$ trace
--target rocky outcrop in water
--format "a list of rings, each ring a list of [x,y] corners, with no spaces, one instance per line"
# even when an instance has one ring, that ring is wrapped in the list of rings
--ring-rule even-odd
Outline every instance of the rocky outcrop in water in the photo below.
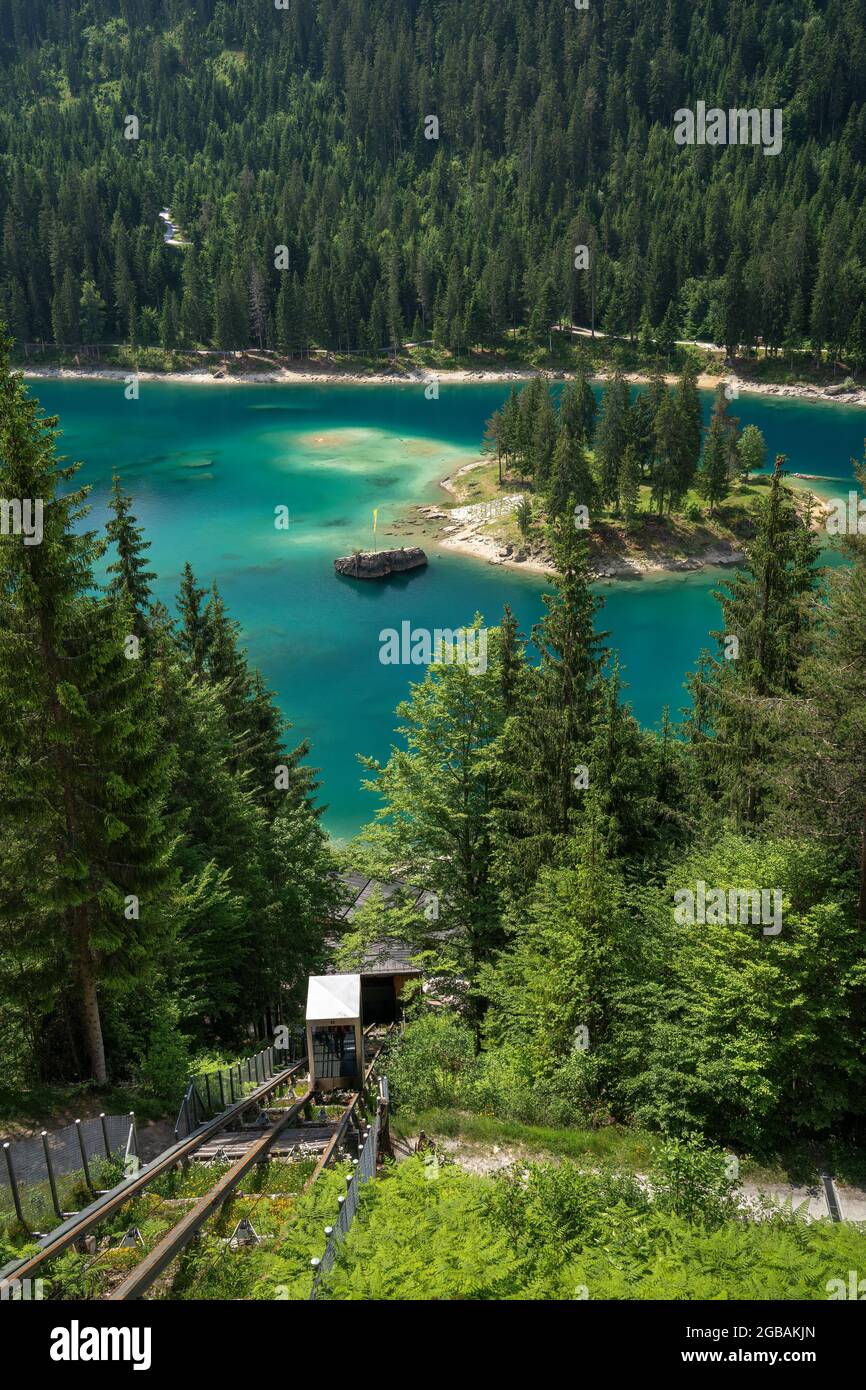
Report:
[[[335,559],[334,566],[337,574],[358,579],[373,580],[385,578],[392,574],[426,566],[428,562],[424,550],[419,547],[410,547],[393,550],[373,552],[357,552],[351,556]]]

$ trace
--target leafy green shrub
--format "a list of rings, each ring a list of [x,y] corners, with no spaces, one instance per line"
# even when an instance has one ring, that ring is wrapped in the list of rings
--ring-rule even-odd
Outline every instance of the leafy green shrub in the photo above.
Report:
[[[562,1264],[570,1252],[604,1238],[611,1210],[623,1207],[636,1211],[647,1211],[650,1199],[633,1175],[606,1168],[587,1169],[570,1162],[558,1164],[531,1164],[525,1169],[514,1169],[498,1176],[490,1192],[488,1210],[497,1222],[507,1229],[512,1240],[526,1249],[532,1262],[550,1263],[552,1251],[554,1264]]]
[[[492,1047],[477,1059],[472,1090],[464,1093],[464,1103],[467,1107],[505,1119],[511,1119],[530,1124],[565,1126],[585,1125],[597,1121],[600,1112],[595,1096],[596,1088],[597,1062],[590,1054],[577,1052],[569,1056],[549,1074],[540,1078],[533,1077],[526,1056],[516,1047]]]
[[[190,1059],[187,1040],[178,1028],[178,1010],[174,1004],[167,1000],[153,1021],[146,1050],[140,1061],[139,1071],[142,1084],[152,1095],[167,1102],[176,1102],[183,1093],[190,1071]]]
[[[566,1126],[594,1124],[608,1118],[598,1099],[598,1063],[591,1054],[576,1052],[566,1057],[551,1073],[540,1078],[533,1076],[526,1053],[516,1046],[492,1046],[476,1056],[473,1031],[455,1013],[430,1011],[409,1024],[388,1057],[387,1072],[395,1106],[415,1113],[439,1107],[462,1109],[527,1123]]]
[[[699,1133],[690,1133],[681,1137],[667,1138],[655,1146],[649,1178],[654,1204],[659,1210],[672,1212],[694,1223],[717,1227],[736,1213],[734,1193],[739,1184],[729,1167],[729,1157],[720,1149],[706,1145]]]
[[[454,1013],[430,1011],[408,1025],[389,1056],[387,1070],[389,1085],[396,1106],[417,1111],[436,1107],[465,1104],[470,1105],[473,1100],[478,1067],[472,1030]]]

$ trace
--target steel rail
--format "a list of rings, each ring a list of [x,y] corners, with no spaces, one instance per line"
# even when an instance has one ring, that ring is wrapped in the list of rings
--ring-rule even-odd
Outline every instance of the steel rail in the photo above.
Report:
[[[218,1181],[215,1185],[153,1248],[118,1287],[104,1301],[124,1301],[139,1298],[185,1247],[251,1168],[262,1161],[273,1143],[292,1118],[308,1104],[314,1093],[311,1089],[281,1116],[271,1130],[264,1134]]]
[[[157,1244],[104,1301],[130,1301],[140,1298],[189,1243],[218,1207],[222,1205],[251,1168],[262,1162],[279,1134],[288,1124],[312,1099],[315,1093],[311,1087],[305,1095],[281,1115],[272,1129],[262,1136],[218,1181],[215,1185]],[[336,1150],[362,1094],[360,1090],[352,1096],[346,1106],[331,1140],[304,1187],[304,1192],[311,1186]],[[368,1082],[384,1044],[383,1039],[364,1072],[364,1086]]]
[[[80,1212],[74,1213],[43,1239],[37,1252],[7,1265],[0,1273],[0,1294],[5,1290],[8,1281],[29,1277],[45,1263],[61,1254],[94,1227],[112,1215],[153,1181],[190,1156],[204,1142],[222,1129],[251,1105],[265,1098],[307,1065],[306,1058],[275,1075],[266,1082],[143,1167],[137,1175],[126,1179]]]
[[[314,1183],[322,1171],[331,1160],[338,1147],[340,1141],[356,1108],[363,1098],[363,1090],[368,1083],[393,1025],[390,1025],[385,1038],[380,1041],[365,1071],[362,1088],[351,1095],[335,1132],[318,1161],[314,1170],[304,1185],[303,1191],[306,1192]],[[375,1025],[371,1025],[365,1032],[366,1037]]]

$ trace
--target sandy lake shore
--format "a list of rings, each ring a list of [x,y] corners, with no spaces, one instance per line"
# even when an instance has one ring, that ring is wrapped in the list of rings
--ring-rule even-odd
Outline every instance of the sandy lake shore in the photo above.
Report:
[[[285,385],[298,384],[329,385],[410,385],[495,384],[527,381],[540,374],[552,382],[568,379],[566,371],[538,371],[532,368],[496,370],[444,369],[437,371],[422,369],[373,372],[327,371],[302,366],[219,374],[201,369],[170,373],[113,368],[48,366],[25,368],[24,374],[27,379],[109,380],[124,381],[133,374],[143,381],[159,381],[222,386],[257,384]],[[704,372],[697,378],[700,389],[712,390],[723,382],[730,384],[737,392],[845,404],[866,405],[866,388],[841,393],[836,386],[829,389],[804,384],[786,385],[755,383],[734,374],[719,376]],[[636,384],[646,384],[651,379],[647,373],[625,373],[627,380]],[[610,372],[594,375],[596,381],[609,380]],[[668,373],[665,379],[672,385],[677,379],[676,374]]]

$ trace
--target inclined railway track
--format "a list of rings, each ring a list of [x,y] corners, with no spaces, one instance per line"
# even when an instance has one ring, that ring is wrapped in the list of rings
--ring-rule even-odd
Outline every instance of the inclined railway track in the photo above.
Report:
[[[114,1215],[155,1181],[179,1165],[204,1156],[199,1152],[207,1145],[209,1161],[213,1161],[212,1144],[251,1107],[261,1105],[305,1071],[307,1061],[301,1061],[283,1070],[143,1167],[140,1172],[108,1191],[83,1210],[67,1218],[59,1227],[41,1240],[37,1252],[0,1270],[0,1294],[9,1284],[37,1276],[49,1262],[83,1240],[98,1225]],[[139,1299],[229,1198],[247,1173],[268,1161],[273,1146],[316,1098],[316,1091],[309,1089],[280,1113],[267,1130],[251,1137],[243,1152],[204,1195],[155,1243],[123,1281],[103,1296],[107,1302]],[[351,1094],[303,1190],[307,1191],[335,1156],[353,1118],[364,1105],[364,1090],[372,1075],[385,1040],[371,1040],[372,1026],[364,1032],[375,1048],[368,1060],[361,1089]],[[245,1140],[250,1138],[250,1131],[242,1132]]]

